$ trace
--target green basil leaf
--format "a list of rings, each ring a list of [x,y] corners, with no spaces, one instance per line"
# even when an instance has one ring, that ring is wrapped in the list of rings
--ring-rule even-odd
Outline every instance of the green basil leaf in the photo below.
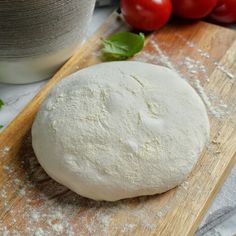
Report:
[[[0,99],[0,110],[4,105],[4,104],[3,100]],[[3,127],[3,125],[0,125],[0,129],[4,128]]]
[[[4,106],[4,102],[0,99],[0,109]]]
[[[143,33],[137,34],[129,32],[122,32],[114,34],[107,39],[103,41],[103,46],[102,52],[106,59],[115,60],[124,60],[129,58],[133,56],[137,53],[141,51],[144,47],[145,37]]]

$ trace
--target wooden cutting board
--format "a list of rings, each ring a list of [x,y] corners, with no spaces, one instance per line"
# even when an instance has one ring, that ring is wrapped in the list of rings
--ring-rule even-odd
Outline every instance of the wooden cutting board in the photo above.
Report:
[[[145,49],[132,59],[151,63],[165,65],[177,71],[190,82],[203,99],[208,109],[211,127],[211,140],[188,179],[179,187],[160,195],[124,200],[112,203],[106,202],[96,202],[79,196],[58,184],[47,176],[38,163],[33,152],[31,145],[30,129],[36,113],[42,101],[54,85],[64,77],[84,67],[101,62],[100,51],[100,37],[106,37],[115,32],[129,30],[116,13],[109,18],[92,38],[81,48],[77,50],[75,54],[46,85],[40,92],[12,123],[4,130],[0,137],[0,233],[9,233],[9,235],[160,235],[176,236],[193,235],[207,210],[236,160],[236,77],[236,32],[203,22],[198,22],[186,25],[182,24],[172,24],[159,31],[148,36]]]

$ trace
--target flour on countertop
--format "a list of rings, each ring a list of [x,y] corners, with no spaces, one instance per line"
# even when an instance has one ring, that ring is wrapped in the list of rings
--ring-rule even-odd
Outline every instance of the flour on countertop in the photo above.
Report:
[[[10,165],[3,169],[8,180],[0,191],[0,195],[3,206],[8,213],[8,217],[9,227],[0,222],[0,234],[8,236],[15,235],[33,235],[37,236],[52,235],[68,235],[72,236],[81,235],[93,235],[100,231],[103,236],[109,236],[110,225],[115,214],[125,208],[128,201],[131,205],[133,200],[126,200],[113,203],[107,202],[97,202],[81,197],[50,179],[40,166],[35,157],[31,148],[31,142],[28,138],[23,148],[28,152],[24,153],[17,169]],[[115,230],[120,230],[120,232],[127,233],[142,225],[147,228],[154,229],[158,215],[154,205],[144,209],[144,201],[155,199],[155,197],[142,197],[134,208],[131,206],[129,211],[124,211],[123,214],[126,219],[119,225],[113,224]],[[17,189],[19,194],[17,200],[24,199],[24,209],[20,209],[12,207],[12,203],[9,197],[12,189]],[[160,211],[162,216],[166,214],[170,208],[170,204],[167,210],[166,206]],[[22,229],[19,221],[25,221],[28,228]],[[22,176],[22,169],[24,172],[24,176]]]
[[[160,59],[166,66],[174,71],[176,71],[178,74],[178,72],[171,61],[167,55],[165,55],[159,46],[156,42],[157,41],[151,40],[150,43],[157,53],[159,53]]]
[[[45,236],[45,234],[46,234],[42,228],[38,228],[38,230],[37,228],[34,234],[34,236]]]
[[[172,196],[161,208],[156,207],[156,196],[150,197],[142,197],[138,199],[130,199],[112,203],[106,202],[97,202],[83,198],[70,191],[66,188],[58,184],[48,177],[40,166],[35,157],[31,145],[31,140],[29,137],[22,146],[20,159],[17,163],[18,166],[5,165],[3,169],[8,180],[5,184],[1,191],[2,200],[7,216],[11,226],[7,228],[4,224],[0,222],[0,234],[13,235],[11,234],[38,235],[79,235],[93,235],[100,231],[102,235],[110,235],[111,228],[115,232],[130,232],[141,226],[148,231],[156,229],[156,222],[178,204],[183,201],[186,194],[187,183],[178,189],[177,193]],[[17,197],[16,201],[23,201],[25,207],[19,208],[15,207],[11,199],[11,195],[12,189],[15,189]],[[117,213],[121,216],[122,222],[112,222]],[[22,229],[20,225],[27,225],[27,229]],[[149,204],[145,204],[148,200]],[[21,220],[24,223],[20,224]]]
[[[185,42],[188,47],[191,48],[195,49],[197,53],[199,53],[201,57],[208,59],[209,62],[215,65],[218,70],[219,70],[230,79],[236,79],[236,76],[232,74],[229,70],[224,67],[225,66],[216,61],[211,59],[211,57],[208,52],[205,51],[197,46],[195,43],[191,42],[185,38],[180,34],[179,33],[175,33],[176,36],[184,42]]]
[[[204,79],[208,82],[209,82],[209,78],[207,74],[207,69],[199,60],[195,60],[187,56],[188,57],[184,57],[183,60],[180,61],[179,64],[184,66],[187,70],[188,74],[193,78],[196,79],[200,77],[202,78],[200,79]]]
[[[233,79],[235,79],[236,77],[230,72],[222,65],[217,62],[214,62],[214,66],[215,64],[217,68],[218,69],[222,72],[228,76],[228,78]]]
[[[145,62],[149,62],[155,64],[160,64],[166,66],[175,71],[184,79],[188,81],[196,90],[201,97],[205,104],[208,109],[209,113],[218,119],[222,119],[229,115],[230,113],[234,111],[235,107],[230,107],[221,99],[216,96],[213,91],[206,91],[202,85],[202,82],[209,83],[209,73],[207,67],[199,60],[194,59],[189,56],[182,55],[181,58],[178,58],[178,62],[175,66],[165,51],[161,49],[160,45],[155,41],[157,40],[150,38],[150,44],[154,50],[150,52],[142,52],[135,56],[134,60],[140,60]],[[188,41],[180,35],[176,35],[179,37],[186,43],[188,47],[192,48],[194,50],[207,60],[216,65],[218,69],[221,68],[221,71],[225,71],[223,73],[232,79],[231,73],[221,65],[216,62],[211,60],[211,56],[206,52],[199,48],[194,44],[192,42]]]
[[[54,182],[44,173],[36,160],[32,151],[28,154],[25,154],[21,161],[21,167],[25,172],[25,180],[21,176],[12,166],[4,165],[3,168],[9,178],[9,182],[4,185],[0,191],[1,199],[6,210],[9,210],[9,216],[10,228],[0,222],[0,234],[5,236],[18,235],[23,235],[15,216],[20,213],[22,220],[27,221],[28,226],[24,234],[29,235],[41,236],[48,235],[77,235],[74,228],[81,228],[88,235],[94,235],[95,232],[102,231],[104,236],[109,235],[109,226],[111,222],[113,214],[119,209],[120,212],[124,208],[125,202],[113,203],[94,202],[80,197]],[[226,116],[229,111],[229,107],[219,98],[212,93],[206,92],[201,83],[199,73],[206,73],[205,81],[208,82],[207,71],[202,67],[201,63],[188,56],[183,55],[179,63],[184,66],[190,79],[190,83],[194,86],[204,101],[210,112],[217,118]],[[136,219],[137,223],[133,223],[126,222],[122,224],[121,233],[127,233],[131,230],[136,228],[140,222],[146,226],[152,228],[156,226],[156,220],[166,215],[173,206],[176,199],[181,202],[185,193],[186,195],[190,184],[186,180],[180,187],[173,201],[172,201],[160,210],[156,210],[155,207],[143,210],[142,206],[138,207],[132,207],[127,218],[132,217],[132,219]],[[157,44],[155,53],[140,52],[134,59],[145,62],[151,62],[154,64],[162,64],[173,69],[172,61],[164,53]],[[18,189],[20,194],[24,193],[25,205],[25,210],[19,213],[16,209],[12,209],[9,201],[8,194],[12,188]],[[191,42],[184,39],[189,48],[195,49],[203,57],[207,59],[211,59],[210,55],[202,50],[197,48],[197,46]],[[233,74],[216,62],[214,65],[231,79],[236,78]],[[218,198],[225,201],[227,205],[231,206],[235,202],[231,202],[229,196],[223,196],[220,194]],[[5,158],[11,149],[9,147],[5,147],[0,153]],[[209,148],[209,152],[217,152],[214,142]],[[229,179],[224,188],[232,186],[234,180]],[[31,143],[29,138],[25,146],[26,150],[30,149]],[[151,198],[142,197],[139,202],[151,199]],[[214,204],[213,210],[218,209],[219,205]],[[36,195],[32,189],[39,189]],[[80,217],[76,218],[79,212]],[[217,103],[213,106],[212,107],[212,103]],[[96,228],[99,224],[100,229]],[[72,222],[75,227],[72,226]]]
[[[9,153],[10,149],[10,147],[6,147],[8,146],[4,147],[1,151],[0,149],[0,153],[3,157],[3,158]]]
[[[204,102],[206,106],[212,115],[213,115],[217,118],[224,118],[228,113],[228,111],[224,109],[228,108],[227,107],[227,105],[223,104],[219,104],[219,105],[215,107],[213,106],[211,100],[210,102],[210,97],[208,97],[204,90],[204,89],[201,84],[200,80],[195,79],[195,87],[197,90],[200,96]]]

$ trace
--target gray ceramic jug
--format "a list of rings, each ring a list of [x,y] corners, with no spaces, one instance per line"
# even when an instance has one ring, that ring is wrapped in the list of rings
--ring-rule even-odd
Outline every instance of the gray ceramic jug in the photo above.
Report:
[[[94,9],[95,0],[6,0],[0,0],[0,82],[13,83],[19,84],[35,82],[51,77],[55,72],[73,53],[76,48],[82,41],[84,37]]]

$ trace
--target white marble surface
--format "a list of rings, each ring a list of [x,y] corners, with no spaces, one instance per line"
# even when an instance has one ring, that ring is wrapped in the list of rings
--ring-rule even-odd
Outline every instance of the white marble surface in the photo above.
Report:
[[[213,204],[202,223],[197,235],[208,235],[206,236],[214,235],[231,236],[236,234],[236,193],[235,189],[236,185],[236,167],[235,167],[220,192],[217,196]],[[25,106],[35,95],[39,90],[47,81],[26,85],[12,85],[0,84],[0,98],[5,102],[5,106],[0,112],[0,124],[6,127],[14,118]],[[113,10],[112,8],[104,8],[100,9],[96,9],[88,32],[87,37],[89,37],[99,26]]]

